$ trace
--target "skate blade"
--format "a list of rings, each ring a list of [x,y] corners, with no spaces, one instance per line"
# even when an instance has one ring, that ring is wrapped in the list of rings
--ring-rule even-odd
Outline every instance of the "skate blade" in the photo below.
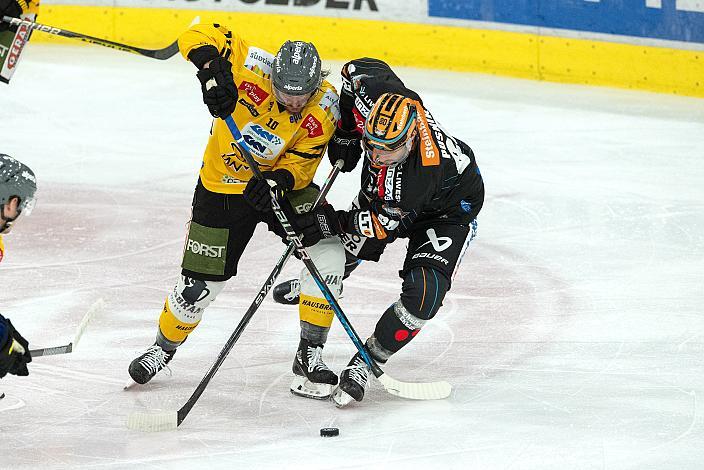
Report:
[[[355,401],[353,397],[338,387],[336,388],[331,397],[331,399],[337,408],[343,408],[347,406],[352,402]]]
[[[138,383],[131,379],[129,379],[129,380],[123,387],[123,391],[127,391],[140,385]]]
[[[295,376],[290,388],[292,394],[303,397],[321,400],[326,400],[330,398],[334,385],[316,383],[308,381],[305,377],[299,376]]]

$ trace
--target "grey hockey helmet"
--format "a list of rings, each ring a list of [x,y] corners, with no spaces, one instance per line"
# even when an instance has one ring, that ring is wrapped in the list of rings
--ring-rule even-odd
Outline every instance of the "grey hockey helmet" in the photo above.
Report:
[[[35,174],[28,166],[5,154],[0,154],[0,206],[7,204],[14,195],[20,199],[19,211],[27,214],[30,212],[34,205],[35,195],[37,187]]]
[[[314,92],[322,83],[321,60],[316,48],[312,43],[301,41],[286,41],[279,50],[274,59],[272,70],[272,83],[276,90],[289,95],[298,96]]]

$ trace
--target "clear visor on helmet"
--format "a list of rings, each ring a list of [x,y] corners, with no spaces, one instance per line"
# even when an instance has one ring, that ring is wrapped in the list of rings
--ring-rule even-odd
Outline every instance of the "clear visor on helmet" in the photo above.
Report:
[[[313,92],[301,95],[291,95],[286,93],[279,90],[274,86],[273,89],[276,100],[290,112],[298,112],[302,111],[312,96]]]
[[[34,195],[26,200],[24,200],[20,201],[19,210],[19,212],[26,215],[30,215],[33,210],[35,206],[36,200],[36,196]]]
[[[409,138],[404,142],[400,142],[398,147],[392,148],[381,143],[364,138],[362,143],[366,156],[374,166],[379,166],[394,167],[406,160],[412,150],[413,138]]]

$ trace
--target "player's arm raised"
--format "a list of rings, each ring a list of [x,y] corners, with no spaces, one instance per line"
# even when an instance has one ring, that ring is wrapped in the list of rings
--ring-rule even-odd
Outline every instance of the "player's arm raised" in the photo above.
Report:
[[[223,26],[217,25],[199,25],[194,26],[179,37],[178,43],[181,54],[198,68],[197,76],[201,84],[203,100],[212,116],[224,118],[233,113],[238,99],[238,92],[235,83],[232,69],[233,65],[228,59],[232,54],[233,33]]]

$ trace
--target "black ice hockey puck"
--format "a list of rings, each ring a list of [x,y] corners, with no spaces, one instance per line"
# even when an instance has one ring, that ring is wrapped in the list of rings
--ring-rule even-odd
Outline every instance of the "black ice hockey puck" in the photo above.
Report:
[[[320,436],[323,437],[331,437],[338,436],[339,434],[339,428],[331,427],[327,427],[329,428],[321,428],[320,431]]]

